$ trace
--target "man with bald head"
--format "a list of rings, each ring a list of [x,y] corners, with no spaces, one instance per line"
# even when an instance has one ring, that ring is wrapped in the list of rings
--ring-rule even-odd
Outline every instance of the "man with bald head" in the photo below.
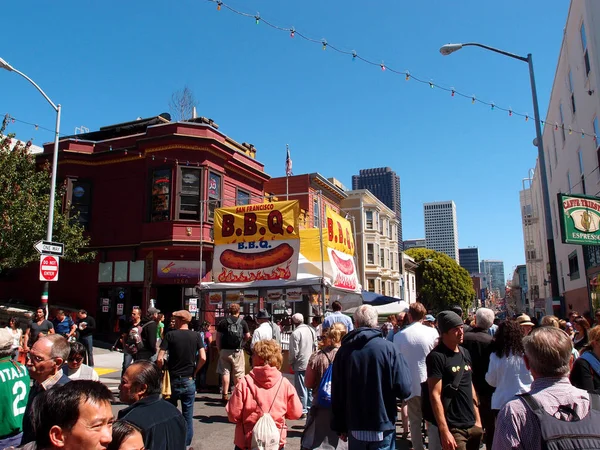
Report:
[[[67,341],[63,336],[56,334],[41,337],[35,342],[27,356],[27,367],[30,377],[34,382],[30,391],[23,420],[23,437],[21,445],[31,442],[35,440],[35,436],[31,420],[32,406],[35,399],[39,394],[50,389],[55,386],[60,386],[67,383],[71,380],[63,373],[62,366],[66,361],[70,352],[70,347]]]

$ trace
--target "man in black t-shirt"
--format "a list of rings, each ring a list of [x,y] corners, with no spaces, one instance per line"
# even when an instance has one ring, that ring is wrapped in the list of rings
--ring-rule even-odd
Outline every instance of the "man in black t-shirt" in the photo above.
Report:
[[[221,374],[223,378],[223,395],[222,400],[226,403],[229,399],[229,384],[231,381],[231,373],[233,373],[233,386],[246,374],[246,362],[242,349],[244,342],[250,339],[250,331],[245,320],[240,317],[240,305],[233,303],[229,306],[229,312],[230,316],[225,319],[221,320],[217,326],[217,349],[219,352],[219,362],[217,365],[217,373]]]
[[[181,310],[173,313],[176,329],[168,332],[161,343],[157,363],[161,369],[164,365],[165,352],[169,351],[168,368],[171,385],[171,397],[167,400],[175,406],[181,401],[182,413],[187,425],[186,438],[186,446],[191,445],[193,434],[193,408],[196,394],[195,379],[198,372],[206,361],[206,354],[200,334],[189,329],[189,324],[192,318],[191,314],[186,310]]]
[[[461,317],[451,311],[442,311],[437,317],[438,327],[441,335],[440,342],[429,354],[426,359],[428,391],[433,417],[428,417],[429,427],[429,450],[438,450],[449,448],[463,450],[478,450],[483,432],[478,410],[477,398],[472,381],[471,357],[468,351],[460,347],[464,337],[463,323]]]
[[[45,319],[45,309],[40,307],[36,310],[34,318],[29,328],[26,333],[25,342],[26,348],[24,349],[27,353],[29,350],[38,339],[41,335],[42,336],[55,333],[53,323]]]
[[[94,367],[93,350],[93,339],[92,335],[96,328],[96,323],[94,318],[88,315],[87,310],[81,309],[78,313],[78,319],[76,323],[78,329],[79,337],[79,341],[83,344],[86,349],[87,357],[87,365]]]

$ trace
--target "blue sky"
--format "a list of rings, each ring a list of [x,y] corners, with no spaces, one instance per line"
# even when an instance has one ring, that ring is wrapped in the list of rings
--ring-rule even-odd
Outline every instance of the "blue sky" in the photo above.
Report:
[[[63,110],[62,132],[71,134],[78,125],[94,130],[102,126],[166,112],[171,93],[187,84],[195,94],[199,114],[214,119],[225,133],[240,142],[252,142],[258,149],[257,157],[271,176],[284,176],[285,145],[290,144],[294,174],[317,171],[351,186],[351,176],[363,168],[389,166],[401,176],[404,239],[424,236],[422,202],[452,199],[457,205],[460,247],[479,246],[481,259],[504,259],[507,277],[515,265],[524,263],[518,192],[536,158],[534,122],[478,104],[363,63],[279,31],[202,0],[160,1],[46,2],[23,0],[3,4],[3,43],[0,56],[35,80]],[[533,115],[527,64],[471,47],[444,58],[437,50],[444,43],[476,41],[524,55],[533,53],[542,113],[545,117],[569,4],[562,0],[454,0],[407,1],[307,0],[300,1],[226,0],[226,4],[241,11],[260,15],[276,25],[294,28],[304,34],[397,69],[517,111]],[[4,71],[0,73],[0,112],[52,129],[55,115],[42,97],[19,76]],[[31,138],[39,145],[52,139],[52,133],[16,122],[9,129],[25,140]]]

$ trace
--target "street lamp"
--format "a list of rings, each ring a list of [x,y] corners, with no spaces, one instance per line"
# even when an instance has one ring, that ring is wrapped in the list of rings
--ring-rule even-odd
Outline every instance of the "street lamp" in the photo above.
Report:
[[[56,112],[56,119],[54,145],[51,180],[49,206],[47,230],[46,241],[52,242],[53,230],[55,195],[58,162],[59,138],[61,111],[61,104],[55,105],[50,98],[46,94],[33,80],[23,73],[16,69],[0,57],[0,68],[17,74],[24,78],[36,88],[48,102]],[[41,298],[43,305],[47,306],[48,300],[49,282],[45,281]]]
[[[457,43],[453,44],[446,44],[440,48],[440,53],[445,56],[455,52],[467,46],[473,46],[482,48],[515,59],[528,63],[536,129],[536,139],[535,144],[538,149],[538,156],[540,169],[545,225],[547,240],[547,246],[550,269],[550,273],[551,293],[553,300],[559,297],[558,292],[558,280],[556,267],[555,248],[553,233],[551,216],[549,191],[546,171],[545,158],[537,94],[532,57],[531,53],[524,57],[492,47],[477,43]],[[561,310],[565,306],[561,304]]]

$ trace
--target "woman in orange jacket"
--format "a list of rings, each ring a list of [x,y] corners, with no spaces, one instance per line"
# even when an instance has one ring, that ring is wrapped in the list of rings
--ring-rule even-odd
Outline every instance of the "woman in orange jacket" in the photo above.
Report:
[[[261,340],[254,345],[252,358],[253,368],[248,375],[239,381],[226,407],[229,420],[236,424],[234,443],[236,450],[246,450],[251,448],[252,432],[254,426],[263,413],[269,413],[273,418],[277,427],[281,431],[280,448],[285,447],[287,432],[286,419],[293,420],[299,419],[302,414],[302,406],[295,388],[280,372],[283,360],[281,348],[275,340]]]

